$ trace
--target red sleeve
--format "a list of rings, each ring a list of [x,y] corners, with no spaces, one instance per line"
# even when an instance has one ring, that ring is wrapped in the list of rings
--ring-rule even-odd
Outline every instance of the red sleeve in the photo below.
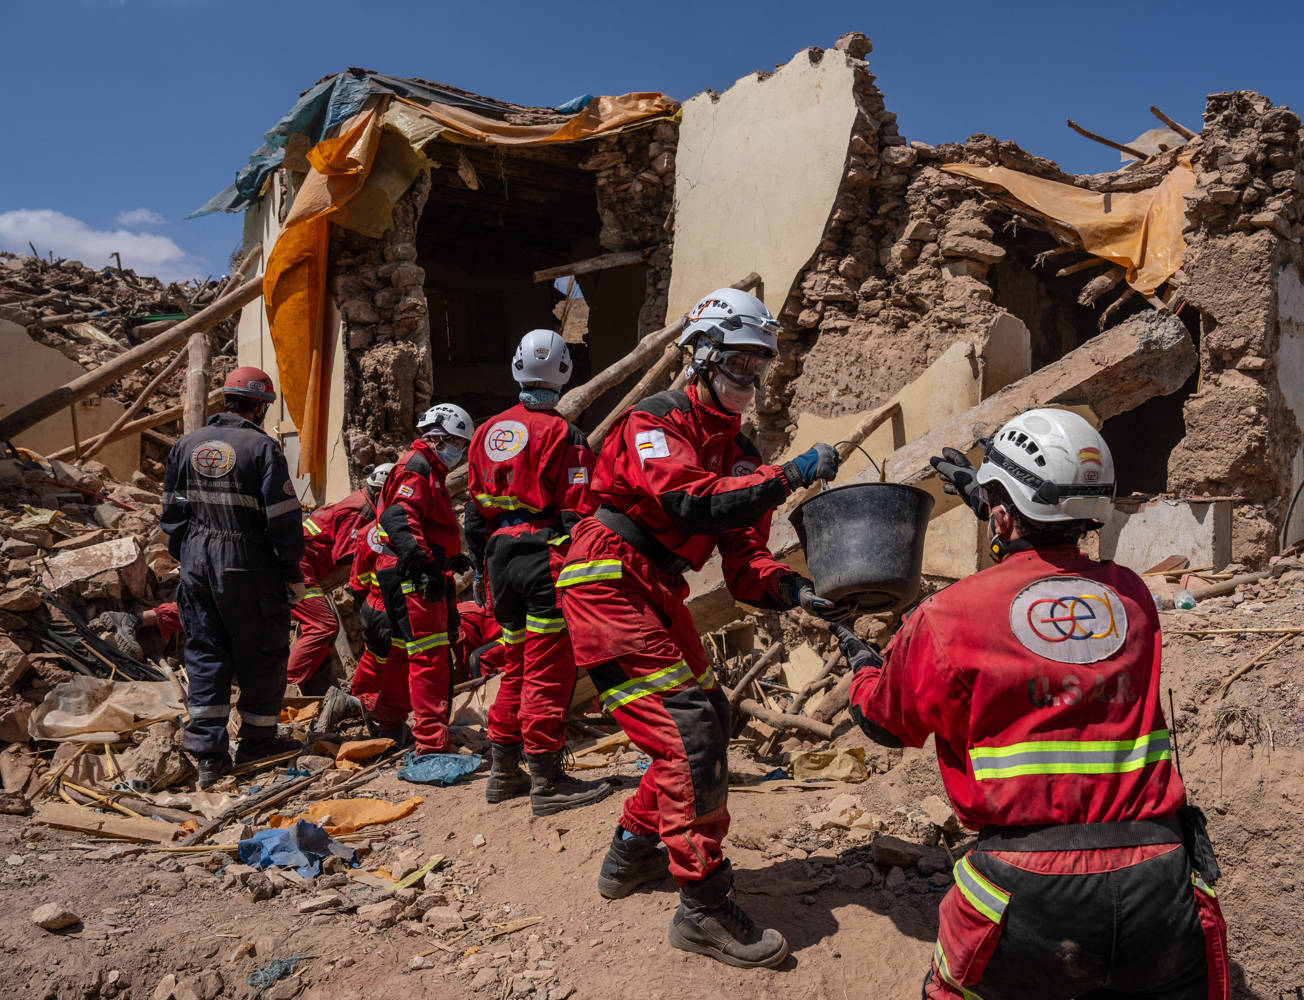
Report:
[[[730,594],[737,599],[759,607],[787,608],[780,594],[779,581],[794,570],[774,558],[767,545],[772,512],[766,512],[756,526],[731,530],[720,534],[717,542],[722,560],[723,575]]]
[[[598,508],[598,501],[591,488],[596,457],[589,448],[582,432],[568,424],[567,437],[558,443],[549,465],[554,474],[552,505],[558,516],[569,511],[582,516],[590,515]]]
[[[921,747],[930,734],[936,733],[939,740],[953,746],[967,747],[969,690],[939,651],[925,607],[921,607],[910,616],[886,648],[883,668],[865,667],[856,673],[849,690],[850,701],[859,707],[865,718],[876,723],[910,746]]]
[[[394,469],[386,483],[385,493],[389,501],[378,516],[383,538],[401,555],[417,549],[428,561],[432,555],[423,535],[423,513],[431,503],[431,492],[428,477],[408,468],[405,462],[404,467]]]
[[[761,465],[754,473],[742,476],[724,476],[701,467],[696,447],[671,420],[663,420],[651,413],[636,410],[630,413],[623,430],[630,479],[658,501],[676,527],[687,534],[717,535],[732,529],[751,527],[765,514],[780,505],[790,493],[790,485],[778,466]]]

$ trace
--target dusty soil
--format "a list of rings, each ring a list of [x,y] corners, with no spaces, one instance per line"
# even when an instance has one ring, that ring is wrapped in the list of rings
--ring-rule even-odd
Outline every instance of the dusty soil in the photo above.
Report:
[[[755,917],[782,929],[792,944],[792,956],[775,971],[743,972],[668,949],[664,933],[676,899],[670,881],[620,901],[602,901],[593,884],[623,798],[638,778],[633,753],[585,776],[611,775],[620,788],[599,806],[536,820],[523,799],[491,808],[483,801],[483,774],[450,789],[415,789],[386,771],[364,790],[395,801],[419,792],[426,800],[413,815],[377,831],[362,866],[397,872],[443,853],[451,863],[424,885],[459,910],[466,927],[445,930],[408,918],[382,930],[348,913],[300,913],[299,905],[332,886],[348,894],[359,887],[340,874],[258,901],[220,869],[232,860],[228,855],[166,855],[129,846],[116,859],[101,859],[105,845],[12,816],[0,819],[0,889],[7,904],[0,916],[0,963],[7,973],[6,997],[43,998],[249,996],[248,974],[279,957],[303,955],[293,974],[262,994],[271,999],[409,997],[658,998],[716,996],[814,998],[916,998],[936,931],[936,905],[950,882],[949,859],[918,803],[941,790],[931,752],[871,755],[874,766],[889,769],[863,784],[813,790],[780,789],[732,794],[733,827],[728,843],[741,903]],[[1295,637],[1219,698],[1218,681],[1277,639],[1265,634],[1186,636],[1177,632],[1197,628],[1304,628],[1304,583],[1288,574],[1265,589],[1164,615],[1166,678],[1176,704],[1182,768],[1193,799],[1205,807],[1225,874],[1218,887],[1228,920],[1236,997],[1276,1000],[1304,985],[1300,816],[1304,811],[1304,637]],[[887,832],[925,846],[919,864],[909,870],[873,864],[871,843],[840,830],[816,832],[804,818],[848,790],[882,820]],[[29,911],[44,902],[58,902],[82,917],[82,924],[56,935],[31,924]],[[731,762],[740,774],[754,774],[766,767],[738,743]],[[491,932],[530,916],[541,922],[492,940]],[[862,736],[843,727],[839,745],[864,745]],[[951,851],[959,857],[966,841],[952,836]]]

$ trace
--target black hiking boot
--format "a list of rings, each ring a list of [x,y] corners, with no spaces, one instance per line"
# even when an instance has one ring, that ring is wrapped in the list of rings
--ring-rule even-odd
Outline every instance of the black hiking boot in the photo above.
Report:
[[[365,706],[359,703],[359,710],[365,726],[371,738],[384,738],[393,740],[395,747],[400,749],[406,747],[413,742],[412,735],[405,722],[390,724],[381,723],[376,720]]]
[[[614,899],[626,897],[645,882],[658,881],[669,875],[668,854],[659,848],[659,838],[655,835],[636,835],[626,838],[624,828],[618,825],[614,837],[602,864],[598,878],[598,889],[603,898]]]
[[[612,786],[605,781],[587,782],[575,779],[566,774],[561,766],[565,747],[542,754],[526,754],[531,780],[530,796],[532,812],[537,816],[547,816],[563,811],[593,804],[607,797],[612,792]]]
[[[137,632],[141,625],[141,618],[132,612],[105,611],[90,623],[92,628],[108,632],[105,641],[123,654],[138,661],[143,659],[143,651],[137,638]]]
[[[240,739],[235,756],[235,765],[239,766],[292,752],[303,752],[303,743],[298,740],[276,736],[256,739]]]
[[[485,790],[486,801],[492,805],[529,793],[531,789],[531,778],[520,767],[522,756],[522,743],[506,744],[491,742],[490,746],[491,758],[491,769]]]
[[[197,787],[202,790],[211,787],[232,770],[231,758],[225,754],[218,755],[196,755],[194,759],[197,773]]]
[[[681,902],[672,919],[668,932],[668,942],[675,948],[708,956],[726,964],[742,968],[775,967],[788,955],[788,943],[776,929],[758,927],[733,900],[731,866],[726,859],[704,880],[686,883],[680,888]]]
[[[362,707],[360,701],[340,687],[332,686],[325,693],[318,718],[312,731],[318,733],[327,733],[336,732],[341,722],[349,719],[362,717]]]

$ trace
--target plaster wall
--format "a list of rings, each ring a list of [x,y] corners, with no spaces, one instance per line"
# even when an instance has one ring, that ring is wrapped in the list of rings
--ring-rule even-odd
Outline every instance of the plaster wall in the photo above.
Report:
[[[1139,506],[1119,503],[1098,536],[1098,557],[1116,562],[1140,573],[1175,555],[1185,557],[1191,567],[1210,567],[1220,571],[1232,559],[1232,524],[1230,501],[1196,502],[1169,500],[1156,500]]]
[[[300,500],[310,505],[321,505],[341,499],[352,490],[342,430],[345,401],[342,326],[333,298],[328,295],[325,334],[327,348],[323,359],[329,370],[327,473],[321,496],[313,494],[308,476],[295,477],[294,481]],[[276,439],[285,452],[292,476],[296,473],[298,458],[298,431],[285,408],[279,371],[262,297],[242,309],[237,329],[237,356],[239,365],[257,366],[270,374],[277,388],[278,400],[268,412],[263,428]],[[280,213],[285,197],[282,172],[278,172],[267,197],[245,213],[244,243],[246,247],[262,242],[264,252],[258,266],[258,275],[264,274],[267,254],[281,232]]]
[[[1282,266],[1277,275],[1277,310],[1279,329],[1279,339],[1274,360],[1278,387],[1287,405],[1293,412],[1297,428],[1304,431],[1304,283],[1298,270],[1292,266]],[[1304,502],[1297,503],[1287,527],[1285,541],[1288,545],[1304,537]],[[1292,458],[1289,497],[1285,498],[1287,505],[1304,480],[1304,450],[1299,450]]]
[[[667,317],[682,315],[706,293],[757,271],[764,281],[762,298],[776,315],[821,240],[841,184],[857,105],[853,93],[854,69],[846,52],[804,50],[772,75],[750,74],[722,94],[702,93],[683,104],[675,171],[675,225]]]
[[[21,325],[0,319],[0,415],[14,411],[42,395],[84,374],[86,369],[57,350],[35,342]],[[44,456],[73,444],[72,417],[65,408],[15,436],[13,443]],[[93,396],[75,403],[78,435],[83,442],[108,428],[127,408],[114,400]],[[108,445],[95,455],[119,480],[128,482],[139,467],[140,437],[138,433]]]

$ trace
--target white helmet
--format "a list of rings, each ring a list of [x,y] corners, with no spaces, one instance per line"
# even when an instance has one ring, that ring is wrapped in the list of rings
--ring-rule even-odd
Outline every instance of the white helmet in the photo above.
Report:
[[[518,345],[512,364],[512,376],[519,384],[542,383],[556,387],[566,385],[574,371],[568,346],[559,334],[551,330],[535,329],[525,334]]]
[[[1038,408],[1024,412],[1003,425],[990,440],[976,477],[979,484],[1000,482],[1021,514],[1037,522],[1063,522],[1079,520],[1107,521],[1113,509],[1115,482],[1113,459],[1105,440],[1085,419],[1072,411],[1050,408]]]
[[[753,295],[733,288],[722,288],[712,292],[698,302],[688,314],[686,326],[678,341],[679,345],[690,344],[700,348],[705,339],[717,346],[732,348],[747,346],[763,347],[772,357],[778,354],[777,334],[779,325],[765,305]]]
[[[366,485],[378,491],[382,489],[390,473],[396,465],[392,462],[387,462],[376,466],[368,475],[365,481]]]
[[[459,406],[449,403],[440,403],[428,409],[417,422],[417,428],[423,437],[430,434],[442,434],[470,441],[474,432],[474,424],[469,414]]]

